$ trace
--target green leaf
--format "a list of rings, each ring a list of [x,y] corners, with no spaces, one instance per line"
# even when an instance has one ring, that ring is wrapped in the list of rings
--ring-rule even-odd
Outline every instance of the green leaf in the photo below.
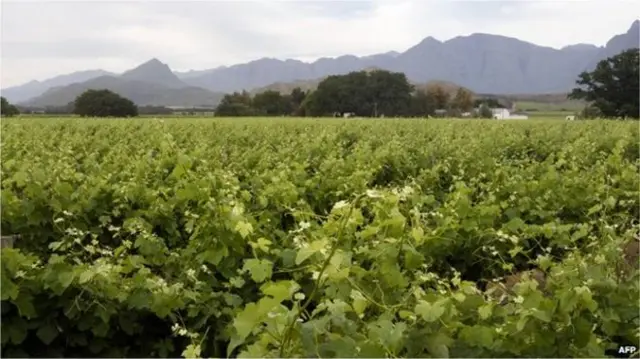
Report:
[[[464,293],[460,292],[456,292],[452,294],[453,298],[460,303],[465,301],[466,297]]]
[[[22,187],[27,183],[28,179],[28,174],[22,171],[15,173],[12,178],[15,182],[18,187]]]
[[[419,301],[415,308],[414,312],[422,317],[425,321],[429,322],[433,322],[437,320],[444,314],[445,308],[441,302],[430,303],[426,301]]]
[[[606,208],[607,207],[611,208],[615,207],[617,201],[615,197],[609,196],[605,201]]]
[[[442,332],[440,332],[426,338],[426,347],[432,357],[439,358],[447,358],[450,356],[448,348],[452,343],[452,339]]]
[[[351,293],[351,298],[353,299],[353,303],[352,306],[356,314],[360,315],[364,313],[369,304],[368,300],[364,297],[362,293],[356,290],[352,290]]]
[[[490,317],[493,311],[493,305],[491,304],[487,304],[478,308],[478,312],[481,319],[485,320]]]
[[[413,227],[411,233],[412,238],[414,239],[417,245],[421,245],[424,240],[424,229],[423,231],[422,227]]]
[[[48,345],[52,343],[54,339],[58,336],[59,332],[56,326],[49,322],[47,322],[47,323],[41,326],[40,327],[36,333],[36,334],[41,341],[46,345]]]
[[[299,265],[307,259],[316,253],[319,252],[325,248],[327,244],[327,239],[321,239],[323,240],[318,240],[311,242],[308,246],[301,248],[298,252],[296,256],[295,265]]]
[[[290,300],[295,293],[301,288],[296,282],[288,280],[284,281],[272,282],[268,282],[262,285],[260,289],[263,293],[272,297],[279,302],[286,300]]]
[[[547,323],[551,322],[552,317],[550,312],[541,310],[535,308],[533,309],[532,310],[532,316],[542,321]]]
[[[9,337],[11,342],[16,345],[21,345],[27,335],[27,324],[22,318],[18,318],[18,320],[12,320],[11,324],[7,326],[8,332]]]
[[[246,238],[251,234],[253,233],[253,226],[249,223],[244,221],[240,221],[236,224],[235,229],[242,237],[242,238]]]
[[[179,164],[176,164],[171,174],[171,177],[173,177],[177,179],[180,179],[186,172],[183,166]]]
[[[511,232],[516,232],[525,227],[526,225],[524,221],[520,218],[519,217],[515,217],[510,220],[504,227],[506,229],[510,231]]]
[[[30,319],[37,317],[37,313],[35,308],[33,304],[33,297],[29,294],[22,292],[20,292],[14,303],[17,307],[20,315],[25,318]]]
[[[519,332],[523,330],[527,323],[528,323],[529,319],[527,316],[521,316],[516,325],[517,332]]]
[[[19,293],[19,287],[4,275],[4,271],[3,271],[1,283],[0,298],[3,301],[10,299],[14,300],[18,297]]]
[[[493,346],[494,336],[494,332],[493,328],[479,325],[475,325],[470,327],[466,327],[462,330],[459,337],[469,344],[473,346],[482,347],[489,349]]]
[[[256,244],[258,248],[267,253],[269,252],[269,249],[272,243],[271,241],[266,239],[262,237],[258,239]]]
[[[602,209],[602,204],[597,204],[593,206],[588,210],[588,211],[587,215],[589,216],[598,212]]]
[[[93,278],[94,274],[95,274],[93,270],[91,270],[87,269],[81,273],[78,279],[78,283],[80,284],[84,284],[88,282]]]
[[[228,251],[227,247],[222,246],[218,246],[217,248],[208,249],[199,255],[199,257],[202,261],[207,262],[216,266],[220,264],[223,259],[229,255],[229,251]]]
[[[273,264],[271,261],[264,259],[260,260],[255,258],[253,259],[246,260],[243,267],[243,271],[250,273],[251,277],[255,282],[259,283],[263,282],[267,279],[271,278],[272,272],[272,268]]]
[[[256,303],[249,303],[234,319],[233,326],[242,342],[261,321],[261,316],[258,310]]]
[[[186,359],[193,358],[200,358],[201,350],[201,348],[199,344],[195,344],[191,343],[193,344],[189,344],[186,348],[182,353],[182,354]]]
[[[244,343],[244,337],[240,337],[233,335],[230,340],[226,350],[227,356],[227,358],[230,358],[233,353],[233,352],[236,348]]]
[[[234,277],[230,279],[229,278],[229,283],[234,287],[238,288],[242,288],[245,284],[245,282],[243,278],[241,277]]]
[[[407,320],[413,317],[414,318],[415,318],[415,314],[413,312],[405,310],[400,310],[398,313],[399,317],[404,320]]]
[[[73,281],[75,277],[74,272],[70,271],[66,271],[58,274],[58,281],[61,286],[62,289],[64,290],[70,286]]]

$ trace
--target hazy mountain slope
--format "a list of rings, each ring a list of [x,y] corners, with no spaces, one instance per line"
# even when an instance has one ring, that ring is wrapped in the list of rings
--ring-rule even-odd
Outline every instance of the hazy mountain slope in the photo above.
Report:
[[[43,94],[27,102],[28,105],[40,107],[51,106],[63,106],[72,101],[83,92],[89,89],[108,89],[130,99],[138,105],[178,106],[214,106],[218,104],[224,94],[209,91],[202,88],[191,86],[181,81],[170,69],[167,65],[156,59],[152,59],[118,76],[103,76],[87,81],[50,89]]]
[[[228,92],[264,87],[278,82],[285,83],[302,80],[312,80],[335,74],[343,74],[372,66],[405,73],[412,82],[425,82],[435,80],[449,81],[469,88],[476,92],[499,93],[503,94],[565,92],[572,88],[579,72],[593,69],[598,61],[632,47],[638,47],[638,22],[636,21],[626,33],[614,36],[604,48],[586,44],[580,44],[557,49],[540,46],[509,37],[485,34],[462,36],[443,42],[429,37],[402,53],[389,53],[363,57],[348,55],[335,58],[323,58],[311,63],[292,60],[263,59],[233,66],[202,71],[200,75],[194,74],[183,81],[209,89]]]
[[[1,90],[0,92],[9,102],[16,103],[22,102],[42,94],[52,87],[61,86],[65,86],[73,83],[82,82],[98,77],[106,75],[113,75],[112,73],[102,70],[86,70],[58,76],[42,81],[32,81],[22,85],[10,87]]]
[[[188,87],[189,85],[185,83],[177,77],[167,65],[154,58],[132,69],[127,71],[120,75],[120,78],[127,80],[148,82],[150,83],[157,84],[172,88],[177,88]]]
[[[586,44],[577,44],[558,49],[540,46],[509,37],[485,34],[476,34],[458,37],[442,42],[430,37],[401,53],[391,52],[361,57],[346,55],[335,58],[322,58],[310,63],[294,60],[283,60],[264,58],[246,63],[207,69],[173,73],[168,66],[155,59],[149,61],[122,74],[122,80],[160,85],[166,89],[178,89],[188,86],[200,87],[215,92],[228,92],[258,89],[279,83],[286,84],[298,81],[315,81],[330,75],[338,75],[371,67],[402,72],[414,83],[425,83],[431,81],[445,81],[455,83],[478,93],[509,94],[560,93],[569,91],[574,87],[578,74],[585,70],[592,70],[599,61],[633,47],[640,47],[640,21],[635,21],[626,33],[616,35],[603,47]],[[65,86],[112,74],[102,70],[91,70],[60,76],[40,82],[33,82],[1,90],[2,94],[12,102],[19,103],[39,95],[56,86]],[[178,102],[190,102],[180,94]]]
[[[224,94],[209,91],[201,88],[193,87],[173,88],[142,81],[128,80],[118,77],[104,76],[81,83],[72,84],[67,86],[50,89],[42,95],[27,102],[26,105],[38,107],[55,106],[62,106],[74,100],[79,95],[89,89],[108,89],[130,99],[135,103],[139,105],[180,106],[214,106],[218,104]]]
[[[589,62],[589,68],[594,68],[600,60],[613,56],[625,50],[636,47],[636,48],[640,48],[640,21],[636,20],[631,26],[629,30],[624,34],[617,35],[611,38],[604,47],[600,49],[598,54]]]
[[[385,68],[385,64],[393,62],[394,54],[381,54],[364,58],[360,58],[352,55],[346,55],[334,59],[322,58],[310,64],[296,60],[262,59],[243,64],[208,71],[204,75],[184,78],[183,81],[196,86],[219,91],[229,92],[266,86],[278,82],[291,82],[299,80],[312,80],[331,75],[339,75],[373,66]]]

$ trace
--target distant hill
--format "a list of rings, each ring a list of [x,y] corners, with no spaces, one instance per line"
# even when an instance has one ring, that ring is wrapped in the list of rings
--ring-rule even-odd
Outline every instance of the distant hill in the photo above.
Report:
[[[509,37],[486,34],[476,34],[461,36],[442,42],[432,37],[428,37],[402,53],[389,53],[360,57],[349,55],[332,58],[323,58],[310,63],[294,60],[281,60],[266,58],[242,64],[203,71],[199,74],[183,79],[187,82],[208,89],[228,92],[260,88],[273,84],[318,79],[331,75],[344,74],[373,66],[388,70],[405,73],[412,82],[421,83],[438,80],[459,84],[478,93],[518,94],[523,93],[564,93],[573,88],[579,72],[593,69],[598,62],[629,48],[640,47],[638,24],[636,20],[626,33],[614,36],[605,47],[583,44],[567,46],[561,49],[540,46]]]
[[[177,88],[188,87],[188,85],[177,77],[167,65],[154,58],[142,64],[137,67],[127,71],[120,75],[120,78],[126,80],[147,82],[171,88]]]
[[[47,91],[48,89],[59,86],[64,86],[75,83],[82,82],[98,77],[108,75],[113,75],[115,74],[102,70],[89,70],[85,71],[75,72],[70,74],[62,75],[43,81],[32,81],[23,85],[2,89],[1,93],[10,103],[20,103],[40,95]]]
[[[119,76],[103,76],[86,81],[49,89],[43,94],[22,104],[35,107],[58,106],[63,106],[72,101],[83,92],[89,89],[108,89],[130,99],[139,106],[183,106],[187,107],[202,106],[216,106],[223,97],[223,93],[217,93],[186,84],[179,79],[176,75],[172,73],[168,66],[154,59],[126,72]]]
[[[640,21],[636,20],[631,25],[627,32],[613,36],[603,47],[586,44],[576,44],[557,49],[541,46],[504,36],[478,33],[466,36],[459,36],[443,42],[430,36],[403,52],[388,52],[361,57],[346,55],[335,58],[322,58],[310,63],[289,59],[283,60],[264,58],[246,63],[199,70],[171,73],[166,65],[154,59],[141,68],[133,69],[123,74],[123,79],[159,84],[167,88],[180,88],[188,85],[201,88],[214,92],[229,92],[247,90],[258,91],[262,88],[278,86],[280,84],[313,82],[330,75],[338,75],[373,67],[403,73],[414,83],[427,83],[431,81],[442,81],[458,84],[477,93],[505,94],[566,93],[572,89],[579,73],[592,70],[599,61],[628,49],[640,47]],[[13,102],[20,103],[29,98],[41,95],[47,90],[55,86],[64,86],[111,74],[101,69],[93,72],[73,73],[37,83],[33,82],[1,90],[2,94]]]

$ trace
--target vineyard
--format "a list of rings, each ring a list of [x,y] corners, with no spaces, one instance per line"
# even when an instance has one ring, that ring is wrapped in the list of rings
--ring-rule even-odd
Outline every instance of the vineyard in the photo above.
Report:
[[[2,119],[2,159],[1,226],[3,238],[14,235],[12,244],[3,245],[1,257],[2,356],[79,357],[605,357],[622,345],[637,345],[640,339],[638,254],[640,205],[640,140],[637,121],[568,121],[256,119],[24,119]]]

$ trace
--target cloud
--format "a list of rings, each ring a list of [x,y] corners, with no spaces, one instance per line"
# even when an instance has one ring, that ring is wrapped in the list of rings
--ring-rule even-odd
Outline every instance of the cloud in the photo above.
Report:
[[[158,58],[176,70],[203,69],[249,61],[264,57],[310,60],[320,57],[349,54],[366,55],[393,50],[403,51],[430,35],[440,40],[482,32],[514,37],[541,45],[559,48],[573,43],[591,43],[601,46],[614,35],[625,31],[636,17],[634,0],[578,1],[466,1],[440,0],[300,1],[271,0],[253,1],[183,1],[125,2],[71,1],[63,2],[5,1],[2,6],[1,86],[5,87],[79,70],[101,68],[110,71],[121,72],[153,57]]]

